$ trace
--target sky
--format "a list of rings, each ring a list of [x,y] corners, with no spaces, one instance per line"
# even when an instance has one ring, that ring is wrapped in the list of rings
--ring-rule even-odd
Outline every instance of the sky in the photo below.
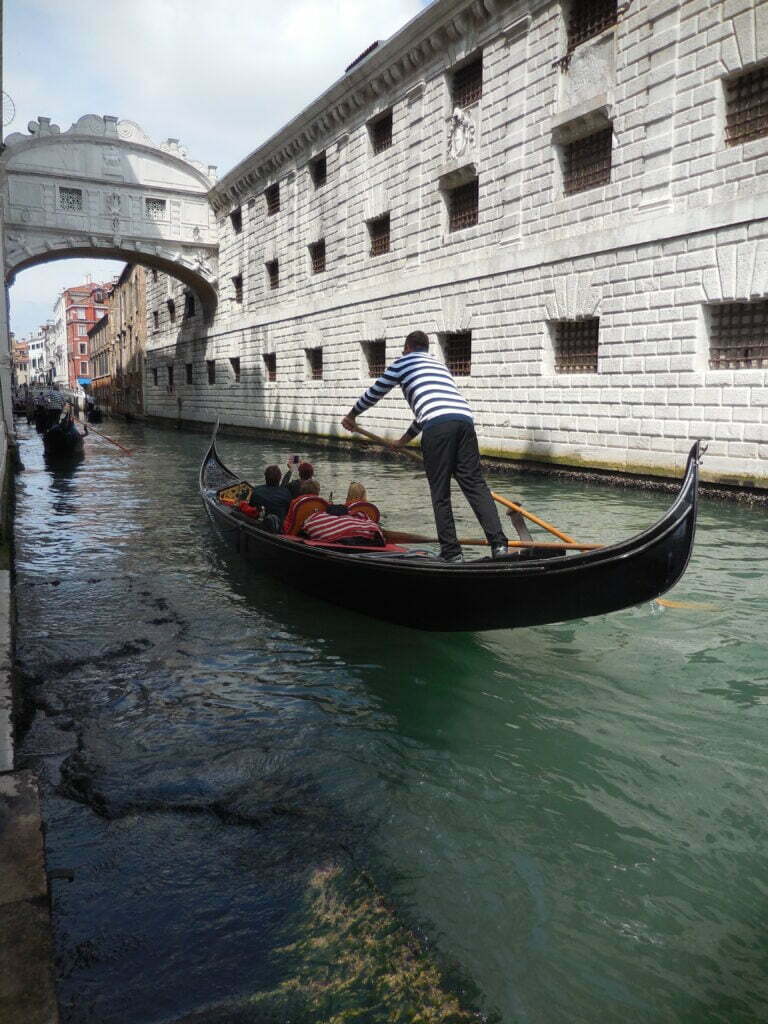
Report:
[[[5,0],[3,87],[15,103],[15,117],[4,133],[26,132],[28,122],[47,115],[64,131],[84,113],[110,114],[137,122],[157,142],[178,137],[192,159],[216,165],[221,177],[343,74],[344,68],[376,39],[386,39],[427,6],[431,0],[250,0],[32,0]],[[11,290],[11,329],[21,338],[49,318],[60,289],[80,283],[89,272],[94,280],[108,280],[121,272],[121,263],[70,258],[21,272]]]

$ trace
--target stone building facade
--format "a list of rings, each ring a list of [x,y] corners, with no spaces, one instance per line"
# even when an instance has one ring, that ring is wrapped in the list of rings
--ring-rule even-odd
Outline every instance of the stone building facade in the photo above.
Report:
[[[706,474],[724,482],[768,487],[768,65],[768,0],[656,0],[619,6],[611,0],[438,0],[391,38],[367,52],[324,94],[220,180],[209,194],[219,230],[219,305],[213,320],[181,315],[181,289],[161,276],[148,289],[149,342],[146,408],[149,414],[329,435],[342,433],[338,420],[415,327],[429,332],[433,351],[451,366],[475,412],[481,446],[486,452],[539,461],[667,474],[679,471],[694,437],[711,439]],[[388,398],[365,416],[369,429],[399,434],[409,417],[402,399]],[[175,320],[164,315],[172,292]]]
[[[142,416],[144,401],[144,368],[147,337],[146,326],[146,273],[143,267],[127,264],[111,290],[107,312],[89,331],[91,392],[96,404],[109,413],[133,418]]]

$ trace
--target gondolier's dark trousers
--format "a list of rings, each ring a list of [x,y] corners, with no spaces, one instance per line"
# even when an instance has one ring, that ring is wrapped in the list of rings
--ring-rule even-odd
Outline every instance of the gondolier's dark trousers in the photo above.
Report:
[[[462,552],[457,539],[450,494],[451,477],[454,477],[479,521],[490,544],[506,544],[506,540],[494,502],[482,474],[477,438],[472,421],[456,418],[427,426],[422,435],[422,452],[431,495],[442,557],[451,557]]]

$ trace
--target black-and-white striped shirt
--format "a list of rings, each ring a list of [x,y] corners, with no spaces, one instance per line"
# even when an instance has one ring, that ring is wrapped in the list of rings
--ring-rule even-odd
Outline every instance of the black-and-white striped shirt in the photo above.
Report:
[[[352,410],[353,415],[358,415],[370,408],[398,384],[414,414],[414,420],[406,433],[410,437],[414,437],[432,421],[457,418],[473,421],[472,413],[468,404],[459,391],[448,369],[434,357],[422,350],[399,357],[371,386],[356,402]]]

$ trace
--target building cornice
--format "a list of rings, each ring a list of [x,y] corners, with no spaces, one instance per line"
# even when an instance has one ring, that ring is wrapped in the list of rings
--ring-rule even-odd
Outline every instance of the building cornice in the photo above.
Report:
[[[322,147],[320,140],[334,137],[359,117],[359,112],[393,93],[407,91],[422,74],[424,67],[434,63],[466,36],[477,37],[479,45],[487,38],[489,28],[497,27],[500,34],[515,38],[527,31],[531,15],[555,0],[438,0],[374,50],[274,135],[226,174],[208,194],[212,207],[220,216],[264,188],[293,165]]]

